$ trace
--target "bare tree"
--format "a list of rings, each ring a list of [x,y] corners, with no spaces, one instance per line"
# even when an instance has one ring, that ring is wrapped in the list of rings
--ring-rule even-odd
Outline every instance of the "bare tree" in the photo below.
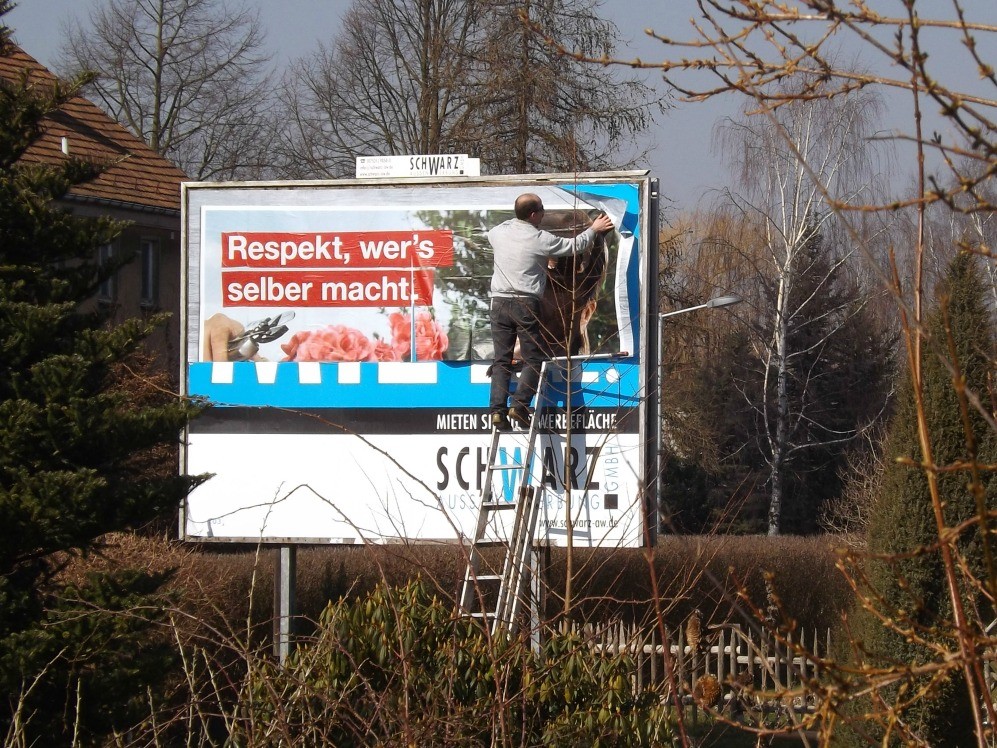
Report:
[[[765,117],[744,116],[726,121],[720,131],[721,140],[737,169],[741,191],[726,193],[732,210],[757,224],[763,237],[763,261],[768,267],[759,269],[759,275],[770,288],[765,308],[756,310],[761,332],[754,345],[762,373],[761,391],[749,397],[760,415],[764,450],[769,469],[768,534],[779,534],[784,498],[784,475],[795,452],[855,438],[858,429],[840,430],[820,421],[806,391],[822,372],[808,368],[801,372],[795,362],[802,358],[811,359],[861,306],[853,297],[842,297],[840,308],[828,308],[820,302],[832,295],[836,275],[855,257],[848,241],[829,241],[835,219],[827,201],[850,204],[873,199],[869,134],[879,103],[874,94],[854,93],[839,99],[786,104]],[[823,329],[818,337],[799,335],[807,326]]]
[[[881,413],[889,397],[895,363],[895,332],[882,316],[883,295],[859,273],[850,245],[835,232],[835,218],[803,224],[804,242],[794,249],[795,257],[785,273],[776,261],[785,244],[773,248],[771,220],[760,214],[761,197],[752,192],[755,203],[746,207],[747,195],[738,195],[713,213],[700,212],[689,222],[673,259],[674,270],[662,293],[666,308],[682,308],[721,294],[738,293],[743,302],[720,315],[681,315],[664,326],[662,408],[665,426],[662,510],[681,532],[702,532],[719,525],[752,533],[768,530],[773,480],[781,498],[779,532],[816,532],[821,508],[842,489],[846,441],[855,440]],[[774,424],[783,417],[784,449],[779,453]],[[789,321],[777,329],[780,292]],[[781,460],[781,473],[773,478],[773,451]],[[785,341],[781,349],[772,342],[781,333]]]
[[[315,56],[295,62],[287,77],[284,99],[288,122],[283,143],[288,175],[342,177],[352,175],[357,155],[385,155],[411,153],[468,152],[473,145],[463,140],[462,128],[470,110],[468,52],[480,34],[478,0],[375,0],[354,4],[344,17],[342,31],[330,47],[323,47]]]
[[[472,131],[480,153],[496,173],[601,170],[639,162],[644,154],[636,150],[636,138],[653,124],[654,116],[665,110],[663,97],[632,73],[620,77],[610,68],[581,65],[572,56],[563,54],[564,48],[581,55],[610,58],[620,37],[615,24],[598,16],[598,3],[591,0],[502,0],[489,4],[487,34],[479,58],[483,72],[477,98],[479,103]],[[557,48],[543,43],[536,32],[559,39]]]
[[[346,15],[341,35],[319,54],[294,65],[284,88],[288,125],[283,142],[287,174],[294,176],[346,176],[352,172],[356,155],[463,152],[480,156],[491,173],[560,171],[624,166],[634,155],[622,155],[661,107],[661,99],[635,77],[619,78],[608,69],[595,70],[549,50],[529,33],[523,19],[542,18],[545,28],[556,28],[585,52],[611,53],[616,40],[615,26],[595,16],[595,5],[577,0],[566,0],[534,6],[529,2],[484,3],[479,0],[376,0],[355,4]]]
[[[91,70],[100,74],[85,93],[162,155],[173,161],[190,176],[198,179],[256,177],[266,173],[273,107],[268,56],[263,52],[264,38],[257,15],[223,0],[107,0],[90,14],[88,25],[67,27],[60,67],[66,71]]]

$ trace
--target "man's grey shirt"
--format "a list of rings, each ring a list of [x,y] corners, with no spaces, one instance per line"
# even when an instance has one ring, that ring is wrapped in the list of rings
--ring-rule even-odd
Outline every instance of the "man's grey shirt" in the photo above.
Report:
[[[494,252],[494,270],[491,282],[491,297],[542,296],[546,283],[547,258],[586,252],[594,244],[595,233],[590,227],[573,239],[563,238],[537,228],[527,221],[514,218],[501,223],[486,234]]]

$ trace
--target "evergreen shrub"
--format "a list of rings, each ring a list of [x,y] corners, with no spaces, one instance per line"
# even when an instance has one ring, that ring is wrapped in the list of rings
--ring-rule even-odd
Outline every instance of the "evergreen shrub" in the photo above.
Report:
[[[431,588],[417,579],[400,588],[381,584],[363,597],[331,603],[322,614],[314,640],[300,646],[286,668],[266,667],[255,672],[245,710],[237,721],[237,742],[255,745],[372,745],[648,746],[666,743],[670,729],[657,693],[635,687],[632,661],[627,656],[596,653],[577,636],[553,634],[536,654],[526,638],[489,635],[477,621],[455,615],[452,603],[432,594]]]

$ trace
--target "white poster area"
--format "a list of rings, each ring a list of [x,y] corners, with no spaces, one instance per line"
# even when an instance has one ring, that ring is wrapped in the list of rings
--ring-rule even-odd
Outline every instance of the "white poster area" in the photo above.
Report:
[[[190,434],[188,470],[193,474],[210,471],[216,474],[188,497],[185,532],[190,539],[232,538],[348,544],[400,542],[417,537],[422,542],[452,542],[474,535],[489,446],[488,435],[446,434],[415,439],[407,435],[287,434],[201,434]],[[557,436],[542,436],[533,467],[533,483],[543,488],[536,540],[554,545],[566,544],[569,519],[575,547],[633,547],[642,545],[643,518],[640,499],[637,495],[638,434],[591,434],[573,436],[568,462],[574,465],[575,485],[564,490],[565,439]],[[519,463],[526,450],[526,433],[503,434],[498,457],[499,464]],[[493,471],[493,496],[510,502],[521,470]],[[497,524],[488,528],[486,540],[507,540],[514,512],[492,512]],[[429,483],[417,475],[431,476]],[[380,505],[369,496],[380,496]]]

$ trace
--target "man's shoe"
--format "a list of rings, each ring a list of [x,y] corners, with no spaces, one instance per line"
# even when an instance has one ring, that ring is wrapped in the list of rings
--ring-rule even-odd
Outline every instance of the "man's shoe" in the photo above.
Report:
[[[501,412],[493,412],[491,415],[491,419],[492,427],[500,431],[507,431],[511,430],[511,425],[509,420],[505,413]]]
[[[529,429],[531,424],[531,415],[528,409],[526,409],[520,406],[514,406],[508,410],[508,416],[509,420],[525,429]]]

